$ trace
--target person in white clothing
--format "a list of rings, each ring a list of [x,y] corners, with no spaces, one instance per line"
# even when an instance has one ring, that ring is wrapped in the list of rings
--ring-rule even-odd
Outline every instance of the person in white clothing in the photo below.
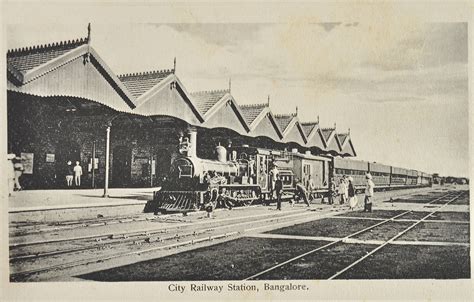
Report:
[[[374,193],[374,186],[375,186],[372,180],[372,177],[370,173],[367,173],[366,176],[367,183],[365,191],[364,207],[364,211],[362,212],[372,212],[372,205]]]
[[[340,203],[341,205],[345,203],[346,199],[346,186],[344,178],[341,178],[338,188],[338,193],[340,197]]]
[[[80,165],[79,161],[76,161],[76,165],[73,170],[74,171],[75,185],[78,187],[80,187],[81,184],[82,168]]]
[[[273,168],[270,170],[271,186],[271,200],[274,200],[272,199],[277,198],[275,187],[276,180],[278,179],[279,172],[278,168],[276,164],[273,164]]]

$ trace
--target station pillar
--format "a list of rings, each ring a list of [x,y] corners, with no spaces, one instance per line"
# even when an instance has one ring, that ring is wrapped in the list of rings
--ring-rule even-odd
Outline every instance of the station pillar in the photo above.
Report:
[[[110,132],[111,128],[110,124],[108,124],[106,130],[106,144],[105,163],[105,173],[104,190],[103,197],[107,198],[108,197],[109,197],[108,191],[109,185],[109,172],[110,166],[109,168],[110,154]]]
[[[194,127],[190,127],[189,129],[188,127],[189,142],[190,144],[188,152],[188,156],[192,157],[196,157],[197,156],[196,152],[197,140],[197,129]]]

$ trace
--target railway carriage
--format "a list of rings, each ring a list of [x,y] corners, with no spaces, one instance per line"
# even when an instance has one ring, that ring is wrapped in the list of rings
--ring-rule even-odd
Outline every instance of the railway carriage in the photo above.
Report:
[[[418,174],[416,170],[408,170],[407,179],[407,186],[416,186],[417,184],[417,180]]]
[[[328,174],[330,158],[312,155],[309,152],[302,154],[295,151],[290,153],[290,160],[284,164],[277,160],[275,162],[279,168],[289,169],[293,172],[295,179],[301,180],[305,187],[309,188],[312,181],[313,185],[314,192],[326,192],[328,188]]]
[[[406,186],[407,184],[408,170],[403,168],[393,167],[391,169],[391,178],[390,185],[393,187],[402,186]]]
[[[176,212],[186,212],[199,210],[209,206],[215,207],[219,206],[224,207],[245,206],[260,201],[273,200],[272,183],[272,167],[276,165],[283,184],[283,198],[294,198],[296,178],[301,180],[305,187],[310,188],[310,179],[313,183],[313,196],[327,194],[331,181],[337,185],[344,176],[351,176],[356,190],[360,192],[366,187],[366,173],[370,171],[377,190],[396,189],[400,188],[432,185],[431,175],[421,172],[364,161],[313,155],[308,152],[304,154],[298,153],[295,149],[290,152],[283,150],[274,150],[243,145],[227,149],[222,146],[217,146],[215,150],[216,159],[202,159],[195,156],[189,156],[185,151],[173,161],[168,179],[163,185],[161,190],[154,193],[153,207],[155,211]]]
[[[368,162],[359,160],[352,160],[340,158],[334,158],[334,169],[333,173],[334,177],[333,180],[337,186],[344,175],[353,177],[353,185],[358,189],[364,187],[366,183],[365,176],[369,169]]]
[[[391,167],[383,164],[377,163],[369,163],[369,171],[372,175],[374,184],[378,187],[385,188],[389,187],[390,183]]]

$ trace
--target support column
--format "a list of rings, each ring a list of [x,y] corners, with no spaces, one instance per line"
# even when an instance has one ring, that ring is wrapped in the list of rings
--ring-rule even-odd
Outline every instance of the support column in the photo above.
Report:
[[[111,128],[110,125],[108,125],[106,131],[106,145],[105,164],[105,173],[104,192],[103,197],[105,198],[109,197],[108,193],[109,181],[109,171],[110,151],[110,132]]]
[[[96,141],[94,140],[93,142],[92,157],[91,163],[92,167],[92,189],[95,189],[95,165],[96,147]]]
[[[195,127],[191,127],[189,128],[188,129],[189,139],[190,147],[188,152],[188,156],[192,157],[196,157],[197,156],[196,152],[197,140],[197,130]]]

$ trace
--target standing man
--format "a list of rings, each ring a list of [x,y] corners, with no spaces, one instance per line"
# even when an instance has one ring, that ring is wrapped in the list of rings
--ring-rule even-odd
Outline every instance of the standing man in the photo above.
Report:
[[[13,194],[15,185],[15,170],[14,166],[15,154],[10,153],[10,154],[7,155],[7,161],[8,159],[7,165],[6,167],[8,171],[7,175],[8,179],[9,196],[11,196]]]
[[[372,206],[374,191],[374,186],[375,186],[372,180],[372,177],[370,173],[367,173],[366,176],[367,183],[365,191],[364,208],[364,212],[372,212]]]
[[[76,161],[76,165],[73,170],[74,171],[75,179],[75,185],[78,187],[80,187],[81,184],[82,168],[80,165],[79,161]]]
[[[277,166],[274,162],[273,165],[273,166],[270,172],[271,182],[271,200],[273,200],[275,192],[275,184],[278,177],[279,173]]]
[[[341,177],[340,182],[338,189],[338,193],[340,198],[340,203],[341,205],[345,203],[346,199],[346,188],[345,179]]]
[[[275,182],[275,189],[277,201],[277,210],[281,210],[281,201],[283,185],[282,181],[279,174],[278,176],[277,174],[277,178]]]
[[[22,175],[24,168],[22,162],[21,157],[15,157],[14,162],[13,160],[14,166],[14,172],[15,176],[14,185],[14,190],[21,191],[22,189],[21,185],[20,184],[20,178]]]

